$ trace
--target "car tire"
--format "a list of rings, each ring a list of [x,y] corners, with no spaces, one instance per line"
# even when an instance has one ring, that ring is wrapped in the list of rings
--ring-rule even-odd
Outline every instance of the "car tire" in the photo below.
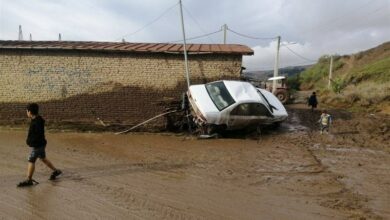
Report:
[[[281,123],[280,122],[276,122],[272,124],[271,127],[273,129],[278,129],[280,127]]]
[[[208,124],[206,129],[206,133],[209,135],[216,133],[217,129],[217,125],[213,124]]]
[[[275,95],[280,101],[282,104],[286,104],[288,101],[288,94],[286,90],[278,90]]]
[[[262,129],[264,128],[260,125],[259,124],[256,128],[256,133],[259,137],[262,133]]]

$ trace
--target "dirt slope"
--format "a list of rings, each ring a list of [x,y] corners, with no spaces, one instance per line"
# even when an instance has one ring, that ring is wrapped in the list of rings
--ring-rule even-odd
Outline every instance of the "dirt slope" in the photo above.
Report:
[[[326,56],[321,57],[317,63],[310,68],[300,74],[301,89],[304,90],[318,91],[319,96],[323,102],[338,108],[347,108],[355,111],[364,112],[380,112],[390,114],[390,42],[386,42],[376,47],[365,51],[353,54],[340,56],[335,55],[333,65],[333,75],[330,88],[328,88],[328,84],[330,57]]]

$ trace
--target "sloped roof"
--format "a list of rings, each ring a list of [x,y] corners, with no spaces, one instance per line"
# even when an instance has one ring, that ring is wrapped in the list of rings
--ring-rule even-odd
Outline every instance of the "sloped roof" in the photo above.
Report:
[[[20,49],[43,50],[70,50],[93,51],[129,52],[142,53],[183,53],[183,44],[157,43],[139,43],[117,42],[104,42],[82,41],[4,41],[0,40],[0,49]],[[253,50],[247,46],[236,44],[187,44],[187,52],[190,54],[202,54],[206,53],[219,54],[230,54],[253,55]]]

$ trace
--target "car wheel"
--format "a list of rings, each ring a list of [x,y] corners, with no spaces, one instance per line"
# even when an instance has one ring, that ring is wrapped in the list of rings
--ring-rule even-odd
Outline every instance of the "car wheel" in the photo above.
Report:
[[[276,129],[280,127],[280,122],[276,122],[272,124],[271,127],[271,128]]]
[[[209,135],[213,134],[217,132],[217,125],[213,124],[209,124],[208,126],[207,124],[206,133]]]
[[[260,136],[262,132],[262,128],[263,129],[261,125],[258,125],[256,128],[256,133],[259,137]]]
[[[283,104],[287,103],[288,99],[288,95],[287,91],[283,90],[278,90],[275,95]]]

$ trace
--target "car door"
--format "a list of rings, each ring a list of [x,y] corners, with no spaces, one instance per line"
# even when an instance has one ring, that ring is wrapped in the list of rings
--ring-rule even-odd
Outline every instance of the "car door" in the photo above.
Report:
[[[228,127],[232,129],[237,129],[246,127],[248,125],[250,116],[250,103],[243,103],[236,106],[230,111],[228,123]]]
[[[233,108],[229,115],[228,126],[229,129],[237,129],[246,127],[253,124],[266,123],[268,123],[272,117],[272,115],[269,111],[263,104],[259,103],[242,103]]]
[[[273,120],[273,115],[266,106],[260,103],[251,103],[251,111],[250,113],[252,117],[249,123],[250,124],[271,124]]]

